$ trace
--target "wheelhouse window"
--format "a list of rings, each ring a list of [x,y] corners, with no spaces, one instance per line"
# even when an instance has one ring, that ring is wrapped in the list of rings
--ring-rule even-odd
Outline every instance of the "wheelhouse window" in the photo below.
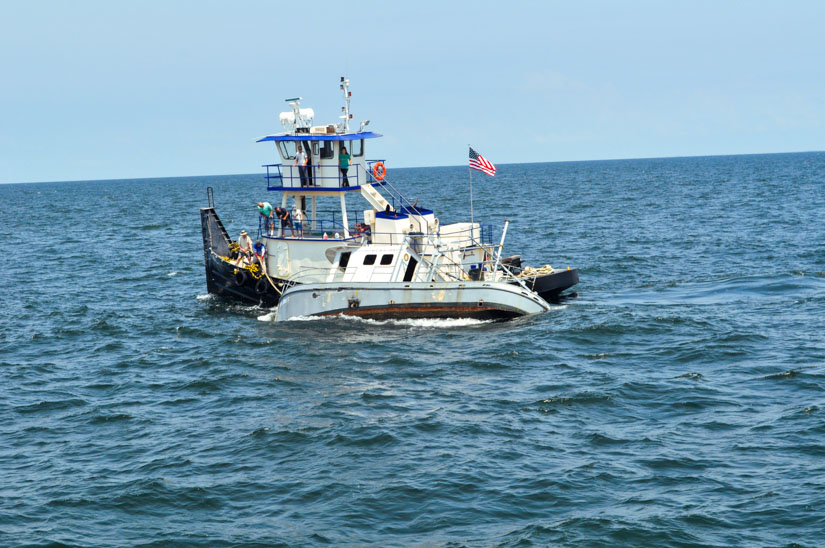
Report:
[[[320,154],[320,158],[325,159],[330,159],[334,157],[334,150],[332,141],[323,141],[321,145]]]
[[[391,265],[393,261],[394,255],[392,254],[383,254],[381,258],[380,264],[383,265]]]
[[[363,139],[359,140],[350,142],[350,147],[351,153],[353,157],[359,157],[364,155],[364,140]]]
[[[363,264],[366,265],[374,265],[377,257],[377,255],[373,254],[369,254],[364,257],[364,261]]]
[[[296,159],[296,142],[292,141],[278,141],[277,143],[282,158],[285,160]]]

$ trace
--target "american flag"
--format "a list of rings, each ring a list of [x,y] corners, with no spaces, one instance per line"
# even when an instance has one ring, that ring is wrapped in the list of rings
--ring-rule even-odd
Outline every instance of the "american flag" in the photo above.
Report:
[[[496,167],[470,147],[469,150],[469,168],[481,171],[491,176],[494,176],[496,171]]]

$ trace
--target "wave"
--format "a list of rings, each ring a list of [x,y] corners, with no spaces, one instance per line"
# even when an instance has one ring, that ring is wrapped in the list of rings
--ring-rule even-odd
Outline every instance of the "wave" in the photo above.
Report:
[[[297,323],[302,322],[339,322],[344,323],[348,322],[373,326],[408,327],[427,329],[443,329],[473,327],[497,323],[493,320],[480,320],[467,318],[445,319],[394,319],[380,320],[340,314],[335,316],[299,316],[291,318],[287,322]],[[275,321],[276,310],[257,317],[258,321],[266,322]]]
[[[685,304],[714,305],[737,303],[743,301],[750,301],[756,298],[773,299],[783,295],[801,296],[808,293],[819,293],[825,290],[825,281],[816,273],[811,275],[797,272],[787,272],[770,275],[758,274],[729,277],[717,280],[695,281],[673,281],[643,290],[633,289],[606,296],[605,301],[613,304],[662,305]]]
[[[57,411],[69,409],[76,407],[82,407],[88,405],[88,401],[78,398],[70,398],[62,400],[41,401],[36,403],[17,406],[13,409],[19,413],[24,414]]]
[[[763,379],[768,380],[777,380],[788,379],[796,377],[802,374],[807,370],[818,369],[818,366],[801,366],[787,370],[777,373],[769,374],[762,377]]]
[[[338,315],[339,316],[317,317],[300,317],[289,320],[292,321],[314,321],[318,320],[339,321],[378,326],[390,326],[441,329],[469,327],[474,327],[494,323],[494,320],[481,320],[465,318],[447,319],[395,319],[379,320],[354,316]]]

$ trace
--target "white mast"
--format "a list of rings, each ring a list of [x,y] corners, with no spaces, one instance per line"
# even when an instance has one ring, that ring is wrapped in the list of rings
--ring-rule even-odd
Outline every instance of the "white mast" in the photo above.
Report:
[[[340,88],[344,94],[345,104],[342,108],[343,115],[339,116],[345,121],[339,125],[343,133],[349,133],[349,122],[352,117],[350,113],[350,103],[351,93],[349,90],[349,80],[342,76],[340,82]]]

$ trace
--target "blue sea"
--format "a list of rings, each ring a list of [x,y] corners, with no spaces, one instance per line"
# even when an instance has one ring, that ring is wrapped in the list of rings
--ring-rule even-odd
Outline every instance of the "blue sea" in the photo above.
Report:
[[[504,254],[520,254],[528,265],[580,268],[578,294],[545,314],[509,322],[321,320],[273,323],[269,311],[222,300],[206,294],[199,209],[206,205],[206,187],[214,186],[217,211],[232,235],[258,227],[254,202],[270,198],[262,175],[0,185],[0,237],[6,242],[0,310],[0,546],[424,546],[429,547],[616,546],[824,546],[825,529],[825,152],[766,155],[502,165],[494,178],[474,173],[474,217],[495,225],[497,242],[505,219],[511,221]],[[387,176],[407,197],[435,210],[442,224],[469,218],[468,167],[392,169]]]

